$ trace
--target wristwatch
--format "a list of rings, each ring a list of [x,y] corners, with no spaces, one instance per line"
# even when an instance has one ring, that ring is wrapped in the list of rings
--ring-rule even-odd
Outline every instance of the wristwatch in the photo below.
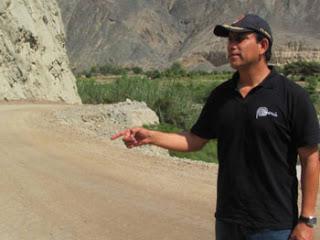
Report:
[[[315,225],[317,224],[317,218],[313,216],[307,216],[309,217],[304,216],[300,216],[299,218],[299,222],[305,223],[307,226],[312,228],[316,226]]]

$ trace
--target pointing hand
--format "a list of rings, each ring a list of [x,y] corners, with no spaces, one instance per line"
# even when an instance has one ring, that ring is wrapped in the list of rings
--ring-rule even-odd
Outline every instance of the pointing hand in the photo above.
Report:
[[[114,140],[120,137],[122,137],[123,142],[124,142],[127,147],[127,148],[131,148],[142,145],[151,143],[151,134],[150,136],[151,131],[143,128],[130,128],[132,129],[127,129],[118,133],[113,135],[110,140]]]

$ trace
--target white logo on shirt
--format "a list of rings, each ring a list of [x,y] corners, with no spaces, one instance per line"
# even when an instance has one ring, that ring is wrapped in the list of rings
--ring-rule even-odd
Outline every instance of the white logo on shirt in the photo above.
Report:
[[[265,117],[269,115],[274,117],[278,117],[278,116],[277,112],[270,112],[267,107],[259,107],[257,110],[256,115],[256,119],[258,119],[260,117]]]

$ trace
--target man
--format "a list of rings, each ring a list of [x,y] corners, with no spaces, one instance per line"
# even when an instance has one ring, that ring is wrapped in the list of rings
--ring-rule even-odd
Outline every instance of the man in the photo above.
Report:
[[[218,155],[219,165],[216,216],[216,240],[286,240],[290,239],[299,240],[313,240],[314,227],[316,223],[315,210],[316,200],[319,183],[319,171],[320,167],[318,147],[320,140],[320,132],[315,110],[306,92],[300,87],[279,74],[267,64],[271,56],[271,49],[273,41],[271,30],[267,22],[258,16],[249,14],[230,25],[217,25],[214,30],[215,35],[228,38],[228,57],[231,67],[237,70],[233,77],[213,90],[205,105],[199,118],[190,132],[175,133],[166,133],[139,128],[128,129],[113,136],[112,140],[121,136],[128,149],[145,144],[153,144],[167,149],[179,151],[195,151],[200,149],[211,139],[218,139]],[[301,212],[299,217],[297,202],[298,188],[296,173],[297,154],[301,162],[302,170],[301,180],[302,196]]]

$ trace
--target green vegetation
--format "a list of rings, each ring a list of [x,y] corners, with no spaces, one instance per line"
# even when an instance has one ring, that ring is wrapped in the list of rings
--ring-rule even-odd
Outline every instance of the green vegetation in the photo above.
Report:
[[[307,76],[313,76],[320,75],[320,63],[318,62],[314,62],[296,61],[298,62],[293,62],[285,65],[283,68],[283,74],[287,76],[299,76],[303,78]]]
[[[105,64],[107,65],[99,66],[95,66],[91,67],[91,69],[80,74],[85,76],[88,78],[90,78],[99,75],[99,74],[104,75],[119,75],[126,74],[130,71],[138,71],[142,68],[135,67],[131,69],[129,68],[122,68],[122,67],[109,64]]]
[[[108,65],[101,67],[94,67],[85,74],[86,78],[78,78],[77,83],[78,91],[83,103],[97,104],[102,103],[112,103],[124,101],[128,98],[132,100],[143,101],[152,109],[156,112],[160,119],[160,125],[156,126],[146,126],[146,127],[163,131],[172,132],[178,132],[190,129],[198,117],[202,107],[206,99],[212,90],[223,81],[231,77],[231,73],[227,72],[218,73],[216,72],[209,73],[200,71],[194,72],[188,72],[182,68],[180,64],[176,63],[169,68],[162,71],[155,70],[144,72],[142,68],[137,67],[129,68],[124,68]],[[319,92],[320,80],[320,63],[310,62],[296,62],[284,66],[278,70],[292,79],[304,81],[303,85],[309,93],[312,100],[319,114],[320,111],[320,96]],[[170,155],[209,162],[217,162],[216,141],[210,141],[201,151],[190,153],[183,153],[171,151]],[[115,75],[119,76],[112,81],[107,83],[98,83],[95,76],[100,74],[109,75]]]
[[[186,158],[194,160],[199,160],[207,162],[215,162],[217,163],[217,145],[216,141],[212,140],[210,140],[201,151],[193,152],[183,152],[169,151],[169,152],[171,156],[175,156],[181,158]],[[183,129],[175,127],[174,125],[167,124],[165,123],[161,123],[163,124],[148,126],[143,126],[149,129],[162,131],[165,132],[179,132],[183,131]]]
[[[146,72],[146,76],[152,79],[161,78],[168,78],[179,77],[183,77],[187,76],[187,74],[186,70],[182,68],[181,64],[177,63],[173,63],[171,67],[161,72],[158,70],[154,70]]]
[[[319,77],[312,76],[308,76],[305,80],[307,84],[306,85],[306,89],[308,92],[310,96],[311,100],[313,103],[319,115],[320,113],[320,93],[319,89],[320,85],[320,77],[318,76]]]
[[[152,109],[156,112],[160,119],[160,123],[165,123],[172,124],[182,129],[189,129],[197,118],[202,105],[212,89],[220,83],[220,81],[207,82],[207,81],[197,83],[193,80],[183,82],[174,79],[168,80],[152,80],[152,81],[145,77],[133,77],[123,76],[113,82],[108,84],[99,84],[93,79],[78,79],[77,82],[78,91],[83,103],[88,104],[112,103],[124,101],[128,98],[132,100],[143,101]]]
[[[188,73],[182,68],[180,64],[173,64],[171,67],[161,72],[156,70],[143,73],[141,68],[132,68],[132,72],[139,75],[130,75],[125,71],[118,78],[111,82],[107,83],[99,83],[91,76],[99,74],[97,68],[92,68],[89,74],[91,78],[78,78],[77,83],[78,91],[83,103],[88,104],[112,103],[124,101],[128,98],[132,100],[143,101],[152,109],[156,112],[160,120],[160,125],[156,126],[148,126],[148,128],[171,132],[179,132],[185,130],[189,130],[199,116],[202,106],[208,96],[213,89],[224,80],[230,78],[231,74],[227,72],[221,73],[216,73],[196,72]],[[170,154],[174,156],[187,158],[209,162],[217,162],[216,153],[216,141],[210,141],[201,151],[190,153],[183,153],[171,151]],[[114,69],[108,66],[108,72],[114,75]]]
[[[170,67],[161,71],[156,69],[145,71],[140,67],[122,67],[115,65],[108,64],[101,66],[94,66],[89,70],[87,70],[79,74],[78,77],[83,76],[87,78],[95,77],[101,75],[131,75],[129,74],[143,75],[150,79],[181,78],[196,78],[200,76],[218,76],[225,75],[229,76],[231,72],[217,72],[195,71],[191,71],[187,72],[181,65],[180,63],[173,63]]]
[[[298,61],[296,62],[290,63],[283,66],[280,71],[285,75],[294,80],[301,81],[305,83],[303,85],[308,92],[313,103],[319,115],[320,113],[320,62],[312,62]]]

